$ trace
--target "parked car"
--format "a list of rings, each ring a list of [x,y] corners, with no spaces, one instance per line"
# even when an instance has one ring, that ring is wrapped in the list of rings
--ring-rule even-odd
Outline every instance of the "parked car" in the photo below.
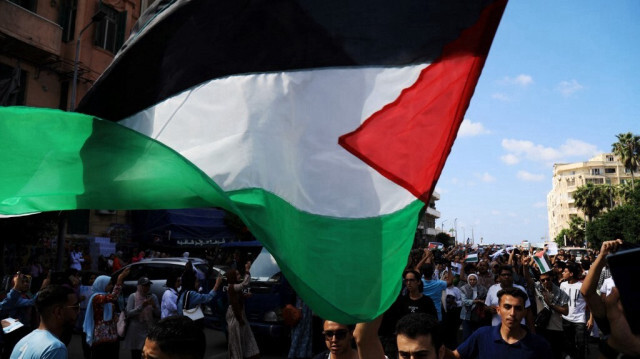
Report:
[[[123,284],[123,294],[125,298],[137,290],[137,282],[140,277],[147,277],[152,281],[151,292],[157,296],[160,302],[166,289],[166,280],[170,274],[181,275],[187,262],[191,261],[195,267],[200,279],[204,279],[206,274],[209,270],[208,264],[205,260],[198,258],[193,258],[174,257],[170,258],[154,258],[144,259],[138,262],[129,264],[124,268],[131,267],[129,276],[125,280]],[[118,275],[125,268],[115,273]]]
[[[588,255],[588,251],[586,248],[576,247],[562,247],[561,249],[575,257],[575,259],[577,263],[581,263],[582,258],[587,255]]]

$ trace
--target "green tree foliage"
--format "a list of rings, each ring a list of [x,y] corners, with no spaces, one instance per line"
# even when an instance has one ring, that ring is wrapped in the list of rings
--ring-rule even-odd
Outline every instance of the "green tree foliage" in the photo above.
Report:
[[[564,246],[565,244],[564,239],[566,235],[567,239],[571,238],[570,237],[570,233],[569,229],[565,228],[563,228],[554,239],[555,243],[559,245],[557,246]]]
[[[640,243],[640,185],[629,193],[627,202],[610,210],[594,219],[591,223],[587,224],[586,234],[590,245],[598,249],[603,241],[612,240],[619,238],[625,241],[635,243]]]
[[[576,246],[581,247],[584,245],[585,233],[585,221],[581,218],[577,216],[573,216],[570,218],[568,231],[567,246]]]
[[[616,135],[618,141],[612,144],[612,150],[619,158],[625,168],[631,172],[632,187],[635,187],[634,182],[634,172],[638,171],[640,164],[640,136],[635,135],[630,132],[626,133],[623,133]]]
[[[576,207],[582,210],[587,218],[589,222],[600,213],[605,208],[609,207],[611,199],[606,186],[602,185],[595,185],[592,183],[587,183],[586,185],[578,187],[573,194],[573,199],[574,197]]]

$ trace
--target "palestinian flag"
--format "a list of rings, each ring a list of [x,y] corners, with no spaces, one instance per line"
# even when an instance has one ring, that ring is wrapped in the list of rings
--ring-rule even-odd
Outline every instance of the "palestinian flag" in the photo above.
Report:
[[[4,172],[0,179],[0,212],[8,214],[82,208],[145,209],[218,206],[238,214],[252,232],[274,256],[291,285],[321,317],[349,323],[372,319],[385,311],[397,298],[401,276],[412,244],[420,209],[428,202],[465,114],[507,0],[410,0],[405,2],[337,1],[231,1],[193,0],[156,2],[140,19],[128,41],[80,104],[78,111],[87,115],[36,109],[6,109],[0,112],[0,139],[9,149],[0,154]]]
[[[548,272],[552,270],[552,267],[546,255],[546,250],[544,250],[537,252],[533,257],[533,258],[535,262],[538,266],[540,270],[541,274],[547,273]]]
[[[479,261],[478,254],[476,253],[469,253],[471,254],[467,254],[464,260],[465,263],[476,263]]]

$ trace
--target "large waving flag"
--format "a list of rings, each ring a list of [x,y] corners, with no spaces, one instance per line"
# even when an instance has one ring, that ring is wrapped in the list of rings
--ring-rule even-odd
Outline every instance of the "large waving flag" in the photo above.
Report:
[[[347,323],[372,319],[386,310],[397,297],[401,277],[413,240],[419,211],[429,199],[446,160],[480,74],[507,0],[409,0],[401,3],[385,1],[231,1],[192,0],[157,2],[139,21],[130,39],[80,104],[78,114],[22,108],[0,110],[0,142],[11,137],[10,150],[0,153],[5,173],[0,178],[0,213],[10,214],[63,209],[86,208],[144,209],[219,206],[239,214],[253,233],[274,256],[293,287],[320,316]]]

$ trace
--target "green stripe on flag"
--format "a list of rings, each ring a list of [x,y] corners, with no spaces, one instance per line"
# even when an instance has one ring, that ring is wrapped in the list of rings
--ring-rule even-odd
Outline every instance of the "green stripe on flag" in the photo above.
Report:
[[[348,219],[316,215],[301,211],[279,197],[261,189],[246,189],[225,193],[213,181],[190,162],[165,145],[120,125],[81,114],[48,109],[11,107],[0,109],[0,140],[3,144],[0,159],[3,164],[0,179],[0,214],[16,214],[57,210],[108,208],[113,209],[149,209],[221,206],[239,215],[253,233],[276,258],[284,274],[305,301],[322,317],[346,323],[370,320],[382,314],[395,300],[400,288],[400,279],[412,244],[419,212],[425,204],[417,200],[398,212],[370,218]]]
[[[285,276],[319,316],[344,323],[353,323],[372,319],[383,313],[396,299],[400,289],[402,275],[412,244],[419,212],[425,203],[417,200],[402,210],[384,216],[360,219],[346,219],[315,215],[300,211],[273,194],[257,189],[230,192],[230,197],[249,221],[248,225],[252,232],[277,259]]]
[[[0,111],[0,143],[4,144],[0,156],[2,171],[0,178],[0,214],[19,214],[43,211],[104,208],[109,209],[150,209],[216,206],[232,209],[232,205],[219,187],[207,176],[176,152],[156,141],[120,125],[81,114],[49,109],[18,107],[2,107]]]

